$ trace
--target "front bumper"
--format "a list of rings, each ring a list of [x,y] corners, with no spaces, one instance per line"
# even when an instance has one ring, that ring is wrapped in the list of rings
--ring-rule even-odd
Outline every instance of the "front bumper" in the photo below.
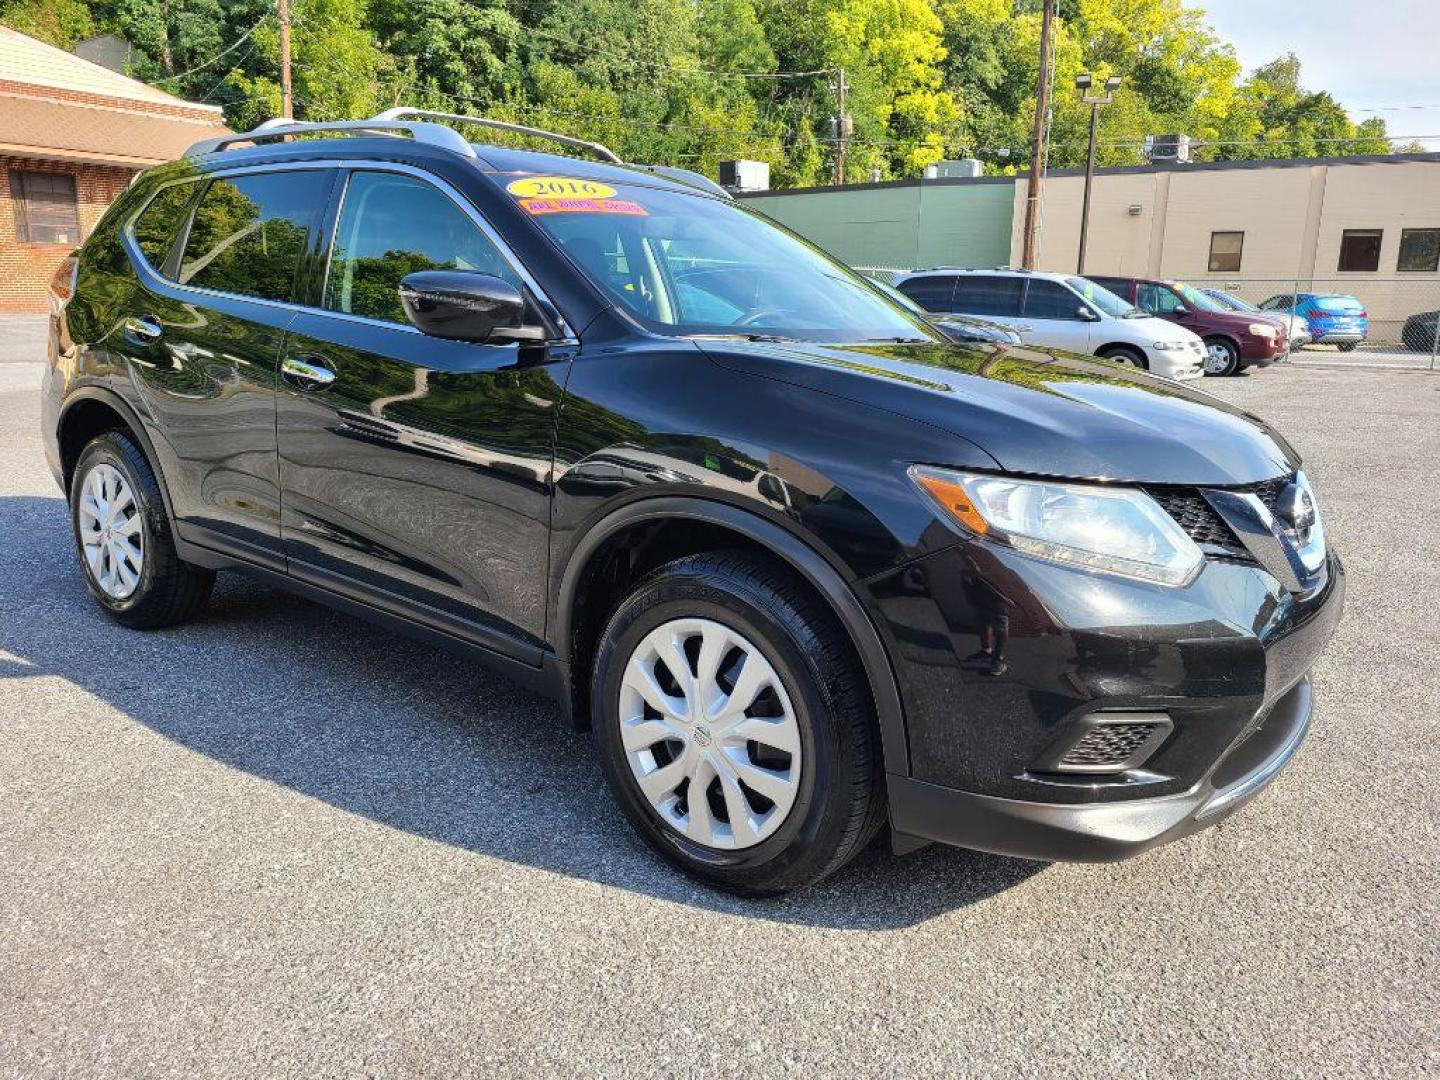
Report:
[[[892,826],[901,850],[915,846],[915,841],[933,841],[1000,854],[1040,860],[1102,862],[1123,859],[1215,824],[1257,795],[1293,759],[1310,727],[1313,695],[1308,675],[1277,701],[1198,785],[1179,795],[1106,804],[1069,805],[977,795],[903,777],[888,777]]]
[[[1051,860],[1101,861],[1122,858],[1212,824],[1254,796],[1292,757],[1308,729],[1311,708],[1310,671],[1327,643],[1343,610],[1344,570],[1331,553],[1326,584],[1310,596],[1292,595],[1258,565],[1213,559],[1190,587],[1165,589],[1041,563],[983,543],[968,543],[928,557],[888,578],[871,580],[872,600],[882,613],[905,706],[910,773],[888,776],[892,824],[899,851],[932,840],[1004,854]],[[1140,768],[1117,773],[1059,775],[1049,771],[1046,751],[1096,712],[1163,711],[1174,727]]]
[[[1198,338],[1190,347],[1179,349],[1169,349],[1161,350],[1148,345],[1145,349],[1149,373],[1153,375],[1178,381],[1187,381],[1203,377],[1205,352]]]

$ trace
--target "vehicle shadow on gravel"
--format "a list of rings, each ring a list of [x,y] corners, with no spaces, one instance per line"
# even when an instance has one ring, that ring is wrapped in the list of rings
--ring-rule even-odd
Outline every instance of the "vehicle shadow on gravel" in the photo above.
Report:
[[[178,744],[218,761],[385,825],[471,851],[656,897],[747,917],[844,929],[898,929],[977,902],[1023,882],[1047,865],[934,846],[901,858],[891,856],[884,835],[849,866],[809,891],[776,900],[744,901],[694,883],[663,865],[634,837],[605,789],[589,735],[571,732],[556,707],[473,664],[235,574],[221,574],[209,611],[187,626],[142,635],[111,624],[87,597],[76,566],[61,498],[0,498],[0,534],[15,557],[0,569],[0,647],[19,661],[0,658],[0,699],[20,691],[15,682],[40,674],[61,677]]]

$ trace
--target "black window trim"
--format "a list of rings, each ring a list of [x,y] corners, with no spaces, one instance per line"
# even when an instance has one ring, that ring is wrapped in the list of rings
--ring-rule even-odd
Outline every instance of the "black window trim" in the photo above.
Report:
[[[1407,234],[1427,232],[1440,234],[1440,226],[1417,226],[1406,228],[1402,226],[1399,245],[1396,255],[1396,273],[1434,273],[1440,270],[1440,259],[1436,259],[1438,265],[1426,268],[1408,268],[1401,265],[1405,246],[1405,238]]]
[[[1243,265],[1243,253],[1246,231],[1239,229],[1217,229],[1211,231],[1207,262],[1207,273],[1239,273]],[[1215,267],[1215,238],[1220,235],[1231,236],[1238,236],[1240,240],[1239,249],[1236,253],[1236,266],[1232,269],[1222,269]]]
[[[1336,273],[1378,273],[1382,259],[1385,228],[1363,227],[1356,228],[1342,228],[1340,243],[1337,253],[1337,268]],[[1345,238],[1351,234],[1375,234],[1377,245],[1375,267],[1367,269],[1346,269],[1343,265],[1345,254]]]
[[[204,297],[235,299],[282,309],[323,315],[416,334],[424,333],[416,327],[332,310],[299,300],[281,301],[184,284],[160,274],[143,254],[133,233],[133,224],[161,191],[176,184],[199,181],[200,194],[192,200],[176,241],[181,251],[188,237],[196,208],[212,180],[257,173],[306,170],[332,170],[347,186],[350,171],[386,171],[411,175],[440,189],[484,232],[531,290],[544,313],[558,329],[558,336],[546,343],[552,345],[577,345],[579,340],[554,304],[506,242],[472,204],[451,185],[434,174],[407,163],[364,159],[337,159],[329,158],[224,167],[206,171],[202,176],[188,175],[158,185],[155,192],[125,218],[120,227],[121,241],[138,273],[149,287]],[[323,246],[322,253],[327,273],[339,203],[336,184],[331,185],[325,203],[317,213],[315,234]],[[307,301],[314,299],[302,285],[296,292]],[[173,246],[166,263],[172,261],[176,250]],[[314,256],[313,245],[306,258]]]

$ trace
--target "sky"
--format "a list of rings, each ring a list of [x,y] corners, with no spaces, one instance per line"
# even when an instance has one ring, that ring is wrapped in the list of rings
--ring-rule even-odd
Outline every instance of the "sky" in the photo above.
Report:
[[[1221,38],[1230,41],[1247,71],[1287,52],[1294,52],[1301,60],[1302,81],[1307,88],[1328,90],[1360,121],[1376,115],[1384,116],[1391,135],[1440,135],[1440,81],[1435,74],[1440,58],[1440,0],[1190,0],[1189,5],[1206,9],[1211,24]],[[1430,106],[1424,109],[1390,109],[1377,113],[1360,110],[1409,105]]]

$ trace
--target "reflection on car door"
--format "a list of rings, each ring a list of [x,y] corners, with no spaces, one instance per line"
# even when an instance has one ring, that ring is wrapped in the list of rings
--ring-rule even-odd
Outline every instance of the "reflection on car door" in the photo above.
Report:
[[[1081,311],[1087,307],[1077,295],[1058,283],[1044,279],[1029,279],[1024,297],[1020,325],[1021,338],[1027,343],[1063,349],[1083,354],[1091,351],[1092,322],[1082,317]]]
[[[285,546],[292,575],[445,629],[520,659],[538,661],[544,623],[553,438],[568,352],[533,346],[479,344],[424,336],[406,321],[396,290],[404,275],[424,269],[459,269],[498,275],[520,286],[520,275],[453,194],[409,172],[363,169],[350,173],[334,219],[328,269],[286,341],[277,408]]]
[[[298,271],[308,249],[334,173],[326,168],[231,174],[194,183],[202,187],[187,229],[167,243],[164,216],[183,196],[164,188],[136,223],[133,240],[146,256],[139,287],[117,338],[132,376],[122,391],[136,395],[136,413],[146,419],[172,499],[179,533],[189,539],[276,567],[283,565],[280,525],[280,496],[274,424],[276,370],[283,334],[294,315],[293,301]]]

